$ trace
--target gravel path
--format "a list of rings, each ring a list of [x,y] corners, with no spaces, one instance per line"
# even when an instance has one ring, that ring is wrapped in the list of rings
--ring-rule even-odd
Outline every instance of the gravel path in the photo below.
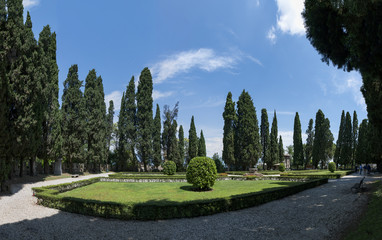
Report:
[[[94,177],[96,175],[81,177],[74,179],[62,179],[23,185],[19,184],[14,186],[14,195],[0,197],[0,239],[127,239],[269,239],[337,239],[342,230],[361,214],[362,208],[366,205],[367,197],[363,194],[351,194],[350,187],[355,183],[360,181],[361,176],[355,174],[336,180],[330,180],[329,183],[316,188],[307,190],[289,197],[259,206],[237,211],[196,218],[150,221],[124,221],[99,218],[69,213],[36,205],[36,198],[32,196],[31,188],[37,186],[51,185]],[[366,182],[381,179],[381,175],[365,178]],[[100,174],[99,177],[107,174]]]

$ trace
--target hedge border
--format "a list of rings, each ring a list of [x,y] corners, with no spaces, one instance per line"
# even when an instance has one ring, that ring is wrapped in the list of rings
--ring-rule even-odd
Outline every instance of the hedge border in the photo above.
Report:
[[[159,201],[151,201],[144,203],[137,203],[139,204],[129,203],[123,204],[119,203],[75,198],[63,197],[58,196],[59,193],[73,189],[77,187],[88,185],[102,180],[102,178],[92,178],[94,179],[85,180],[72,183],[45,187],[33,188],[34,193],[38,200],[38,204],[48,207],[59,209],[65,211],[87,215],[128,220],[153,220],[202,216],[241,209],[256,206],[264,203],[283,198],[314,187],[324,184],[328,182],[328,178],[316,179],[299,178],[307,181],[297,186],[291,187],[252,193],[242,194],[224,198],[183,202]],[[286,180],[286,178],[281,179]]]
[[[299,177],[297,176],[300,176],[312,178],[325,178],[334,179],[338,179],[344,176],[354,173],[354,170],[350,170],[343,173],[339,173],[321,174],[307,174],[301,173],[303,174],[289,173],[280,173],[280,176]]]

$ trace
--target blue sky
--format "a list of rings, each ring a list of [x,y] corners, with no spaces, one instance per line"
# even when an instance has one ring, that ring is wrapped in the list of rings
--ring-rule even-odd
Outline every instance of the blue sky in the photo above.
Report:
[[[154,82],[154,104],[158,103],[163,111],[163,105],[174,106],[175,102],[180,101],[178,121],[183,126],[187,137],[192,114],[194,115],[198,136],[202,128],[205,137],[209,156],[216,152],[221,155],[222,148],[223,120],[222,116],[227,92],[232,91],[234,101],[238,100],[240,93],[245,89],[252,96],[259,120],[262,107],[268,109],[270,125],[276,109],[279,133],[283,136],[284,146],[292,144],[294,113],[299,112],[303,132],[305,132],[310,118],[314,118],[318,109],[322,109],[326,117],[330,118],[333,135],[337,138],[341,111],[357,111],[359,122],[367,116],[365,104],[359,89],[362,83],[360,75],[355,72],[348,73],[322,62],[320,57],[306,38],[303,22],[300,14],[303,8],[303,0],[210,0],[206,1],[152,0],[139,1],[115,0],[111,1],[89,0],[24,0],[24,8],[30,11],[36,38],[44,25],[49,24],[57,34],[57,59],[59,68],[60,96],[69,67],[73,64],[78,64],[80,79],[84,80],[89,70],[96,68],[97,74],[103,77],[106,101],[112,99],[117,108],[115,120],[117,119],[121,95],[133,74],[138,80],[140,71],[145,67],[150,67]]]

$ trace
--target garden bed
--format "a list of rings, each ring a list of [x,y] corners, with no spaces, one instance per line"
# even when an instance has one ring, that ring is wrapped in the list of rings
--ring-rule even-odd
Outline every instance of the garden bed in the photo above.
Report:
[[[307,189],[312,188],[328,182],[328,179],[309,179],[302,177],[298,178],[293,178],[299,183],[286,181],[273,181],[265,180],[274,184],[267,188],[261,187],[262,190],[246,186],[247,192],[228,194],[219,194],[219,183],[223,184],[231,181],[225,181],[217,182],[213,191],[203,193],[190,191],[191,185],[184,183],[170,183],[177,186],[176,189],[186,195],[192,193],[197,195],[213,193],[218,195],[212,195],[208,198],[203,197],[199,198],[186,197],[183,199],[178,200],[167,197],[161,199],[153,197],[153,194],[149,194],[150,199],[136,202],[128,200],[118,201],[115,199],[93,197],[89,198],[81,197],[69,194],[77,191],[82,192],[86,188],[98,187],[93,183],[108,184],[133,184],[131,183],[116,183],[104,182],[106,178],[95,178],[71,183],[45,187],[33,188],[34,193],[38,200],[38,204],[49,207],[59,209],[70,212],[109,218],[151,220],[201,216],[240,209],[254,206],[285,197]],[[92,191],[99,195],[103,195],[101,189]],[[153,189],[154,183],[144,183],[152,186],[148,187]],[[172,192],[167,190],[164,191],[159,189],[162,195],[166,192]],[[158,183],[154,186],[159,186],[166,183]],[[249,181],[255,185],[260,182]],[[256,178],[250,180],[261,180]],[[252,185],[248,182],[244,184]],[[133,183],[136,184],[144,184],[142,183]]]

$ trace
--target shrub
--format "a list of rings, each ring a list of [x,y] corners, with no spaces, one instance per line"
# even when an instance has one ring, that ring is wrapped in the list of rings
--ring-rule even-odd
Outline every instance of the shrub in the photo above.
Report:
[[[284,163],[280,163],[279,167],[279,171],[282,172],[284,172],[285,171],[285,167]]]
[[[329,171],[333,173],[336,169],[336,166],[334,162],[330,162],[328,166],[329,170]]]
[[[202,190],[208,190],[214,185],[217,175],[217,171],[215,163],[211,158],[205,157],[194,157],[190,162],[187,168],[186,177],[187,178],[187,182],[193,185],[195,189]]]
[[[167,175],[174,175],[176,171],[176,166],[175,162],[171,161],[166,161],[164,164],[163,169],[163,173]]]

